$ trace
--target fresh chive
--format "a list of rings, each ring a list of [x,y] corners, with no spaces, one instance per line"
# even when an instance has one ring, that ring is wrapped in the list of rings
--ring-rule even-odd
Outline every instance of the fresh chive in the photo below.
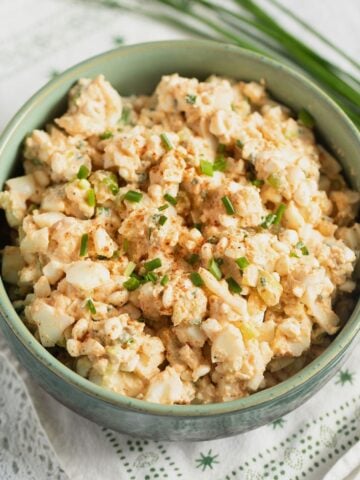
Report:
[[[129,190],[124,196],[123,198],[128,201],[135,203],[136,203],[140,202],[143,196],[143,194],[139,192],[131,190]]]
[[[165,224],[168,218],[167,216],[163,215],[161,215],[158,221],[158,222],[162,227]]]
[[[185,260],[191,265],[195,265],[198,261],[199,263],[200,258],[201,257],[197,254],[192,254]]]
[[[202,224],[200,223],[194,223],[194,228],[195,228],[201,232],[202,230]]]
[[[274,225],[279,225],[281,221],[283,216],[286,209],[286,205],[284,204],[280,204],[275,213]]]
[[[99,136],[100,140],[104,140],[109,139],[113,137],[113,133],[110,131],[108,130],[106,131]]]
[[[223,172],[225,171],[227,166],[227,162],[223,154],[217,156],[213,165],[213,170],[215,171],[219,171]]]
[[[235,260],[235,261],[237,265],[238,265],[241,270],[243,270],[249,266],[250,264],[246,257],[240,257]]]
[[[85,165],[81,165],[79,169],[77,174],[77,178],[80,179],[87,179],[90,173],[90,172],[87,166]]]
[[[160,137],[162,141],[163,145],[168,152],[174,148],[173,145],[170,140],[167,134],[166,133],[162,133],[160,136]]]
[[[136,278],[134,277],[130,277],[128,280],[123,283],[123,286],[129,291],[133,291],[137,289],[140,285],[140,281]]]
[[[192,105],[196,103],[197,96],[196,95],[192,95],[188,94],[185,98],[187,103]]]
[[[240,140],[238,140],[240,139],[236,140],[236,145],[237,147],[242,148],[244,147],[244,143]]]
[[[160,283],[162,286],[166,286],[168,284],[169,280],[169,276],[168,275],[164,275],[160,282]]]
[[[292,251],[289,256],[295,258],[300,258],[300,257],[296,252]]]
[[[129,243],[128,239],[125,238],[123,241],[123,249],[124,253],[127,253],[129,248]]]
[[[89,298],[86,302],[86,306],[90,312],[94,315],[96,314],[96,309],[94,304],[91,298]]]
[[[226,149],[226,145],[221,143],[218,144],[217,152],[220,154],[221,154],[225,153]]]
[[[80,256],[82,257],[86,255],[88,251],[88,244],[89,236],[86,232],[85,234],[83,234],[81,238],[80,251]]]
[[[360,103],[360,95],[357,88],[358,82],[356,78],[320,55],[312,48],[285,29],[263,8],[253,0],[235,0],[235,4],[249,15],[245,15],[234,10],[207,0],[199,0],[204,10],[200,13],[189,7],[189,2],[176,2],[172,0],[158,0],[158,3],[165,4],[170,8],[169,17],[165,21],[171,20],[184,29],[190,30],[197,35],[204,36],[229,42],[271,58],[278,58],[286,63],[290,62],[294,63],[324,87],[359,127],[360,119],[357,108]],[[258,46],[258,33],[265,36],[267,44]],[[292,18],[305,25],[307,29],[312,29],[306,23],[300,20],[290,11]],[[358,68],[360,64],[344,53],[343,55]],[[337,51],[339,51],[338,47],[326,39],[326,44]],[[284,11],[289,11],[275,0],[271,0],[273,4],[277,5]],[[193,20],[191,27],[185,16],[189,17]],[[148,11],[145,15],[152,15]],[[252,31],[247,30],[250,25]],[[203,25],[207,27],[205,32]]]
[[[213,175],[213,165],[211,162],[204,160],[200,160],[200,169],[202,173],[208,176],[212,177]]]
[[[93,190],[92,188],[87,191],[86,198],[87,202],[90,207],[95,207],[96,203],[96,198],[94,188]]]
[[[301,109],[298,114],[298,121],[304,126],[309,128],[313,128],[315,125],[315,120],[313,116],[305,109]]]
[[[208,267],[208,269],[213,275],[217,280],[221,280],[222,276],[222,273],[216,260],[214,258],[210,260]]]
[[[124,272],[124,276],[130,276],[133,272],[136,267],[136,264],[134,262],[130,261],[127,266]]]
[[[295,247],[298,249],[300,249],[303,255],[305,256],[309,255],[309,251],[308,249],[302,241],[299,241],[296,245]]]
[[[144,266],[146,271],[149,272],[154,270],[162,266],[162,263],[160,258],[156,258],[152,260],[145,263]]]
[[[241,286],[231,277],[230,277],[226,279],[226,281],[228,284],[230,292],[237,294],[240,294],[242,290]]]
[[[111,258],[114,259],[118,259],[120,256],[120,250],[115,250]]]
[[[120,119],[120,123],[121,122],[125,124],[128,124],[130,119],[131,111],[131,109],[126,107],[125,106],[122,110],[122,114]]]
[[[152,283],[156,283],[156,282],[158,278],[157,274],[156,274],[153,272],[148,272],[144,277],[145,282],[151,281]]]
[[[227,196],[225,196],[221,199],[227,213],[230,215],[231,215],[235,214],[235,210],[233,205],[229,197]]]
[[[169,206],[168,204],[165,204],[159,207],[158,208],[159,211],[163,211],[167,209]]]
[[[204,285],[204,281],[203,280],[198,272],[192,272],[190,275],[190,279],[195,287],[200,287]]]
[[[177,203],[177,199],[169,194],[167,192],[164,196],[164,199],[170,203],[171,205],[175,206]]]

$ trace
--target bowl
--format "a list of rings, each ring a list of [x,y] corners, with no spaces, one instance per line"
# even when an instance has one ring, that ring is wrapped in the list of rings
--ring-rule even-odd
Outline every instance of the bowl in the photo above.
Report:
[[[93,77],[101,73],[115,86],[122,95],[151,93],[162,75],[177,72],[184,76],[193,76],[203,79],[213,73],[245,80],[265,80],[273,97],[296,111],[305,107],[316,119],[318,138],[336,154],[352,187],[359,191],[360,183],[360,164],[357,160],[360,150],[360,136],[355,127],[333,101],[314,84],[298,73],[281,64],[237,47],[208,41],[188,40],[149,43],[122,47],[87,60],[56,77],[31,98],[15,116],[2,135],[0,142],[0,188],[18,167],[23,139],[32,129],[42,127],[50,120],[64,112],[66,105],[66,95],[71,86],[81,77]],[[35,339],[16,313],[1,282],[0,285],[0,326],[20,361],[36,382],[60,402],[82,415],[106,427],[132,435],[165,440],[207,440],[236,434],[258,427],[279,417],[301,405],[327,382],[338,370],[353,347],[360,328],[358,303],[351,317],[324,353],[292,377],[273,387],[234,401],[204,405],[160,405],[122,396],[98,386],[83,378],[57,360]]]

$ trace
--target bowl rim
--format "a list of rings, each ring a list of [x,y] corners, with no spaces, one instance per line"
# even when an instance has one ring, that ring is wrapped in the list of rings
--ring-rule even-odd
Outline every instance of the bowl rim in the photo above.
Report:
[[[146,414],[182,417],[203,417],[251,410],[281,399],[297,391],[337,361],[344,353],[360,331],[360,322],[355,320],[360,316],[360,300],[357,304],[346,324],[324,352],[296,374],[273,387],[254,393],[249,396],[228,402],[193,405],[162,405],[124,396],[101,387],[82,377],[59,361],[38,342],[19,317],[10,301],[0,277],[0,314],[11,332],[28,352],[33,357],[61,381],[89,396],[116,407],[129,409]],[[0,157],[22,120],[41,104],[44,98],[50,95],[62,83],[71,78],[80,78],[83,72],[92,66],[110,61],[114,57],[130,55],[132,51],[137,52],[158,49],[170,49],[180,47],[211,49],[220,53],[228,52],[257,61],[272,69],[280,69],[288,78],[292,78],[302,83],[324,103],[330,107],[347,128],[348,132],[360,146],[360,134],[353,123],[333,100],[319,87],[305,76],[288,66],[264,56],[233,45],[207,40],[166,40],[121,46],[89,58],[71,67],[50,81],[34,94],[13,117],[4,130],[0,138]]]

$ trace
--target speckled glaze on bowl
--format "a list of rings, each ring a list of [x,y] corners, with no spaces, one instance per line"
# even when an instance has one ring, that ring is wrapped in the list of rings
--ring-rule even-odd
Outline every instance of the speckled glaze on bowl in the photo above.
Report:
[[[265,80],[270,91],[275,98],[296,110],[307,108],[315,118],[319,136],[337,155],[353,188],[360,190],[360,136],[355,127],[332,101],[316,86],[297,73],[282,65],[236,47],[207,41],[192,40],[160,42],[121,47],[88,60],[63,73],[35,94],[15,116],[2,135],[0,142],[0,189],[19,164],[19,152],[24,138],[32,129],[40,127],[64,111],[66,94],[77,79],[102,73],[123,95],[150,93],[162,75],[177,72],[185,76],[194,76],[203,79],[213,73],[245,80]],[[301,405],[333,376],[353,347],[355,338],[360,329],[359,303],[345,326],[325,352],[296,375],[276,386],[236,401],[206,405],[174,406],[159,405],[125,397],[106,390],[84,379],[63,365],[38,343],[22,322],[13,308],[2,283],[0,283],[0,326],[22,364],[27,368],[34,380],[59,401],[80,414],[104,426],[118,431],[153,439],[174,440],[206,440],[232,435],[255,428],[283,415]]]

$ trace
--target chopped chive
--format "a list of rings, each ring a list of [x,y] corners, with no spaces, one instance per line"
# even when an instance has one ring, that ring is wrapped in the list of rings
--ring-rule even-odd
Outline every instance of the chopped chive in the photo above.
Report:
[[[93,190],[92,188],[87,191],[86,198],[87,202],[90,207],[95,207],[96,203],[96,198],[94,188]]]
[[[145,279],[144,277],[140,275],[135,272],[132,272],[130,276],[132,278],[134,278],[138,280],[141,284],[145,283]]]
[[[225,196],[221,199],[227,213],[230,215],[231,215],[235,214],[235,210],[233,205],[229,197],[227,196]]]
[[[164,196],[164,199],[170,203],[171,205],[175,206],[177,203],[177,199],[169,194],[167,192]]]
[[[188,94],[185,98],[187,103],[192,105],[195,104],[197,97],[196,95],[192,95]]]
[[[267,178],[267,183],[272,187],[276,189],[278,189],[281,185],[281,180],[279,176],[277,174],[273,173]]]
[[[101,206],[98,206],[96,210],[96,215],[99,215],[110,216],[110,208]]]
[[[106,131],[100,135],[99,134],[99,138],[102,140],[105,140],[113,137],[113,133],[110,131],[108,130]]]
[[[85,165],[81,165],[79,169],[77,174],[77,178],[80,179],[87,179],[90,173],[90,172],[87,166]]]
[[[305,256],[309,255],[309,251],[308,249],[302,241],[299,241],[296,245],[295,247],[298,249],[300,249],[303,255]]]
[[[108,185],[110,190],[113,195],[117,195],[118,191],[119,193],[119,189],[118,185],[112,184],[110,184]]]
[[[159,211],[163,211],[169,207],[169,205],[167,204],[165,204],[159,207],[158,208]]]
[[[204,281],[203,280],[198,272],[192,272],[190,275],[190,279],[195,287],[200,287],[204,285]]]
[[[124,276],[130,276],[133,272],[136,267],[136,264],[134,262],[130,261],[127,266],[124,272]]]
[[[208,176],[213,176],[213,165],[211,162],[204,160],[200,160],[200,169],[202,173]]]
[[[261,224],[261,227],[266,229],[270,227],[273,224],[276,217],[276,215],[272,213],[266,216],[264,220]]]
[[[209,264],[208,269],[218,281],[219,280],[222,278],[222,273],[216,260],[214,258],[210,260]]]
[[[162,286],[166,286],[168,284],[169,280],[169,276],[168,275],[164,275],[160,282],[160,283]]]
[[[114,259],[116,259],[120,257],[120,252],[119,250],[115,250],[111,258]]]
[[[86,233],[87,234],[83,234],[81,238],[80,251],[80,256],[82,257],[86,255],[88,251],[88,245],[89,235]]]
[[[167,216],[163,215],[161,215],[158,221],[158,222],[162,227],[165,224],[168,218]]]
[[[112,173],[107,177],[102,180],[102,184],[103,182],[109,189],[113,195],[116,195],[119,191],[118,181],[116,175]]]
[[[186,260],[190,265],[193,265],[200,261],[200,256],[197,254],[191,254]]]
[[[223,172],[225,171],[227,166],[227,162],[224,156],[225,155],[218,155],[215,160],[215,161],[213,165],[213,170],[215,171],[219,171]]]
[[[120,123],[121,122],[125,124],[128,124],[130,119],[131,109],[126,107],[125,106],[122,110],[122,114],[120,119]]]
[[[289,256],[295,258],[300,258],[300,257],[296,252],[292,251]]]
[[[281,221],[283,216],[286,209],[286,205],[284,204],[280,204],[275,213],[274,225],[279,225]]]
[[[238,139],[236,142],[236,146],[240,148],[243,148],[244,147],[244,143],[240,140]]]
[[[200,223],[194,223],[194,228],[195,228],[201,232],[202,230],[202,224]]]
[[[139,192],[135,191],[129,190],[124,196],[123,198],[128,201],[135,203],[136,203],[140,202],[143,196],[143,194]]]
[[[241,286],[231,277],[230,277],[226,279],[226,281],[228,284],[230,292],[237,294],[240,294],[242,290]]]
[[[154,270],[162,266],[162,263],[160,258],[156,258],[152,260],[145,263],[144,266],[146,271],[149,272]]]
[[[251,180],[251,184],[259,188],[264,184],[264,181],[260,179],[253,179],[255,180]]]
[[[160,136],[161,139],[163,144],[164,148],[168,151],[172,150],[174,148],[173,145],[170,140],[167,134],[166,133],[162,133]]]
[[[304,126],[309,128],[313,128],[315,125],[315,120],[313,116],[305,109],[301,109],[298,114],[298,121]]]
[[[140,281],[136,278],[134,277],[130,277],[128,280],[123,283],[123,286],[129,291],[133,291],[137,289],[140,285]]]
[[[218,153],[221,154],[225,153],[226,149],[226,145],[221,143],[219,143],[217,150]]]
[[[148,272],[144,277],[144,279],[147,283],[147,281],[151,281],[152,283],[156,283],[156,282],[158,278],[157,274],[156,274],[152,272]]]
[[[86,306],[90,312],[94,315],[96,314],[96,309],[94,304],[91,298],[89,298],[86,302]]]
[[[129,248],[129,241],[126,239],[124,239],[123,242],[123,249],[124,253],[127,253]]]
[[[250,264],[246,257],[239,257],[239,258],[235,260],[236,264],[238,265],[241,270],[243,270],[249,266]]]

